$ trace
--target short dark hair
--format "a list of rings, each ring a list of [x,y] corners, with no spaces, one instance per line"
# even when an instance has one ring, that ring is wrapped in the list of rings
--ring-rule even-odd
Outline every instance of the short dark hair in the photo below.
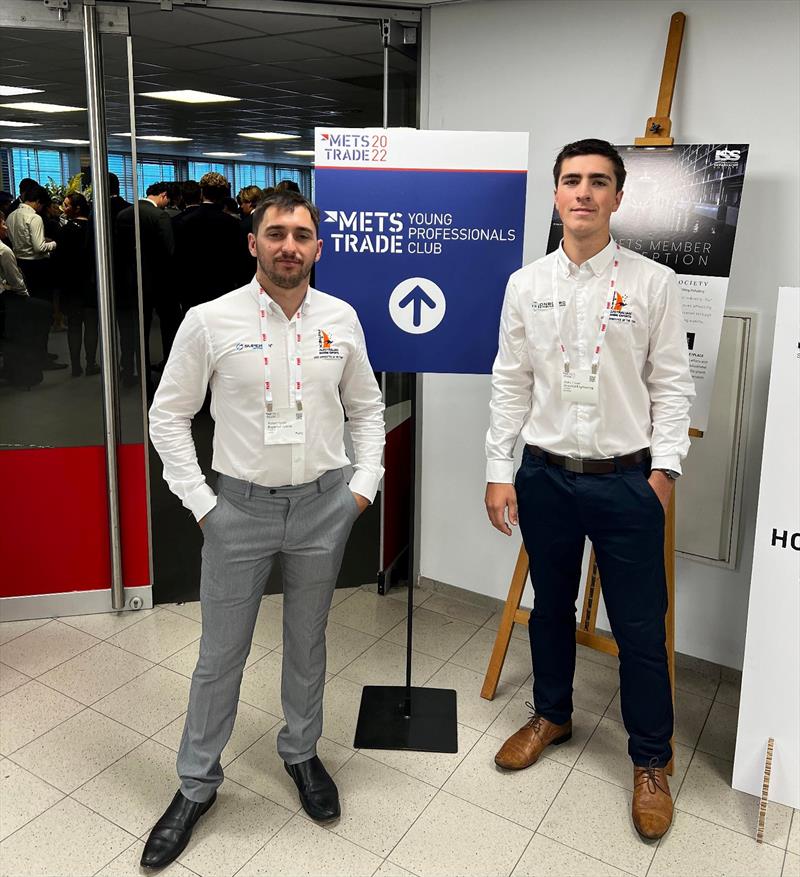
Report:
[[[33,182],[33,184],[26,187],[20,198],[26,202],[32,203],[37,202],[43,205],[47,205],[52,200],[50,195],[45,188],[41,186],[37,183]]]
[[[200,186],[198,182],[194,180],[188,180],[182,183],[182,193],[184,205],[193,205],[200,204],[202,199]]]
[[[320,217],[319,210],[311,201],[299,193],[288,190],[276,191],[262,198],[251,214],[252,218],[252,233],[256,235],[265,214],[269,208],[274,207],[280,212],[292,212],[299,207],[307,209],[312,218],[317,236],[319,232]]]
[[[21,198],[24,196],[28,189],[39,185],[38,181],[31,178],[24,178],[19,182],[18,189],[20,197]]]
[[[558,187],[562,164],[565,159],[587,155],[600,155],[610,160],[613,164],[616,180],[616,192],[622,191],[626,177],[626,171],[621,155],[612,144],[604,140],[588,138],[571,143],[564,146],[557,156],[553,169],[555,187]]]
[[[70,192],[65,195],[65,201],[68,197],[73,207],[79,215],[86,217],[90,216],[90,207],[87,199],[81,192]]]
[[[120,182],[118,176],[112,172],[108,172],[108,178],[109,196],[119,196],[120,192]]]
[[[284,179],[279,182],[275,187],[277,191],[290,191],[300,193],[301,191],[300,187],[295,181],[288,179]]]
[[[154,183],[147,187],[146,192],[146,196],[157,195],[168,193],[168,183],[164,181],[160,181]]]
[[[182,196],[182,186],[180,182],[176,182],[167,182],[167,192],[171,202],[175,202],[180,201]]]

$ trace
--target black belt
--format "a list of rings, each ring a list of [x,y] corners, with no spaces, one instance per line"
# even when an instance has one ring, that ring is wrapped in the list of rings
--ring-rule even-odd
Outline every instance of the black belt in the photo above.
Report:
[[[527,445],[528,450],[535,456],[542,458],[549,464],[561,467],[568,471],[580,474],[609,474],[620,468],[631,467],[650,459],[650,453],[648,449],[642,449],[626,455],[603,460],[589,459],[580,459],[563,456],[552,453],[533,445]]]

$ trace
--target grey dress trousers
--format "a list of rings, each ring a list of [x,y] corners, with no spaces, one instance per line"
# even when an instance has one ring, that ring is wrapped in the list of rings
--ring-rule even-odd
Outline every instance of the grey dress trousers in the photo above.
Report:
[[[208,800],[224,779],[220,757],[234,726],[242,676],[265,586],[275,557],[280,556],[284,585],[283,616],[283,658],[281,692],[285,722],[277,741],[279,755],[288,763],[298,763],[314,756],[322,728],[322,706],[326,666],[325,632],[330,605],[346,542],[360,510],[341,470],[333,470],[305,485],[269,488],[221,475],[218,481],[218,503],[204,519],[201,582],[202,633],[198,663],[193,674],[187,716],[177,759],[182,794],[197,803]]]

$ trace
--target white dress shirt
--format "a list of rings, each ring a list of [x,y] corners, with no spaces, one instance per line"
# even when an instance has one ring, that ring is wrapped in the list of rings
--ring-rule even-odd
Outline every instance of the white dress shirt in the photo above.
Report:
[[[689,411],[695,388],[689,372],[687,339],[681,311],[680,291],[674,271],[623,248],[619,254],[616,307],[609,319],[598,368],[598,405],[588,405],[562,401],[561,380],[564,366],[553,313],[552,260],[557,260],[560,331],[572,368],[589,368],[609,290],[615,244],[614,240],[580,267],[571,262],[561,248],[512,274],[507,285],[500,326],[498,353],[493,367],[490,424],[486,440],[487,482],[513,483],[514,471],[514,448],[521,431],[524,442],[563,456],[588,459],[604,459],[650,448],[653,467],[681,472],[681,462],[689,448]]]
[[[43,220],[35,210],[25,203],[21,205],[10,214],[6,221],[13,244],[13,249],[17,259],[28,260],[34,260],[47,258],[50,252],[56,248],[56,242],[45,240]]]
[[[24,278],[18,266],[16,258],[11,248],[6,245],[1,239],[0,242],[0,292],[13,293],[27,297],[28,293]]]
[[[261,485],[273,487],[310,483],[326,472],[349,465],[343,439],[345,411],[356,456],[350,489],[372,501],[384,472],[381,461],[385,438],[381,393],[368,359],[363,331],[353,307],[339,299],[309,287],[301,312],[302,403],[305,421],[305,442],[301,444],[264,445],[264,365],[261,351],[258,282],[254,279],[250,284],[190,310],[180,326],[150,410],[150,437],[164,464],[164,477],[170,488],[199,521],[217,502],[199,466],[191,433],[191,419],[203,404],[209,384],[212,392],[211,412],[215,422],[212,467],[219,473]],[[290,406],[289,354],[294,352],[294,323],[271,298],[267,313],[267,335],[270,340],[274,404],[277,409]]]

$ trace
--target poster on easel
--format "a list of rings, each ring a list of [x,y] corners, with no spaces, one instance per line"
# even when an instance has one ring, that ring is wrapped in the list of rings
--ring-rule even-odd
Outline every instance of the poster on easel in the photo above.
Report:
[[[780,288],[776,317],[749,598],[742,681],[732,784],[734,789],[761,796],[764,774],[767,739],[775,739],[768,799],[796,808],[800,807],[800,640],[796,631],[800,612],[800,397],[800,288]]]
[[[673,269],[678,276],[689,349],[690,367],[696,393],[691,412],[691,427],[702,432],[707,428],[726,298],[748,152],[747,144],[693,144],[651,148],[617,146],[628,172],[621,207],[611,218],[611,233],[620,245]],[[563,235],[561,219],[554,210],[547,247],[548,253],[557,248]]]
[[[365,332],[371,364],[376,371],[490,374],[497,349],[499,319],[508,276],[522,265],[529,134],[525,133],[415,130],[402,128],[343,129],[317,128],[316,133],[315,201],[321,212],[320,234],[324,255],[317,268],[316,281],[321,288],[349,302],[356,310]]]

